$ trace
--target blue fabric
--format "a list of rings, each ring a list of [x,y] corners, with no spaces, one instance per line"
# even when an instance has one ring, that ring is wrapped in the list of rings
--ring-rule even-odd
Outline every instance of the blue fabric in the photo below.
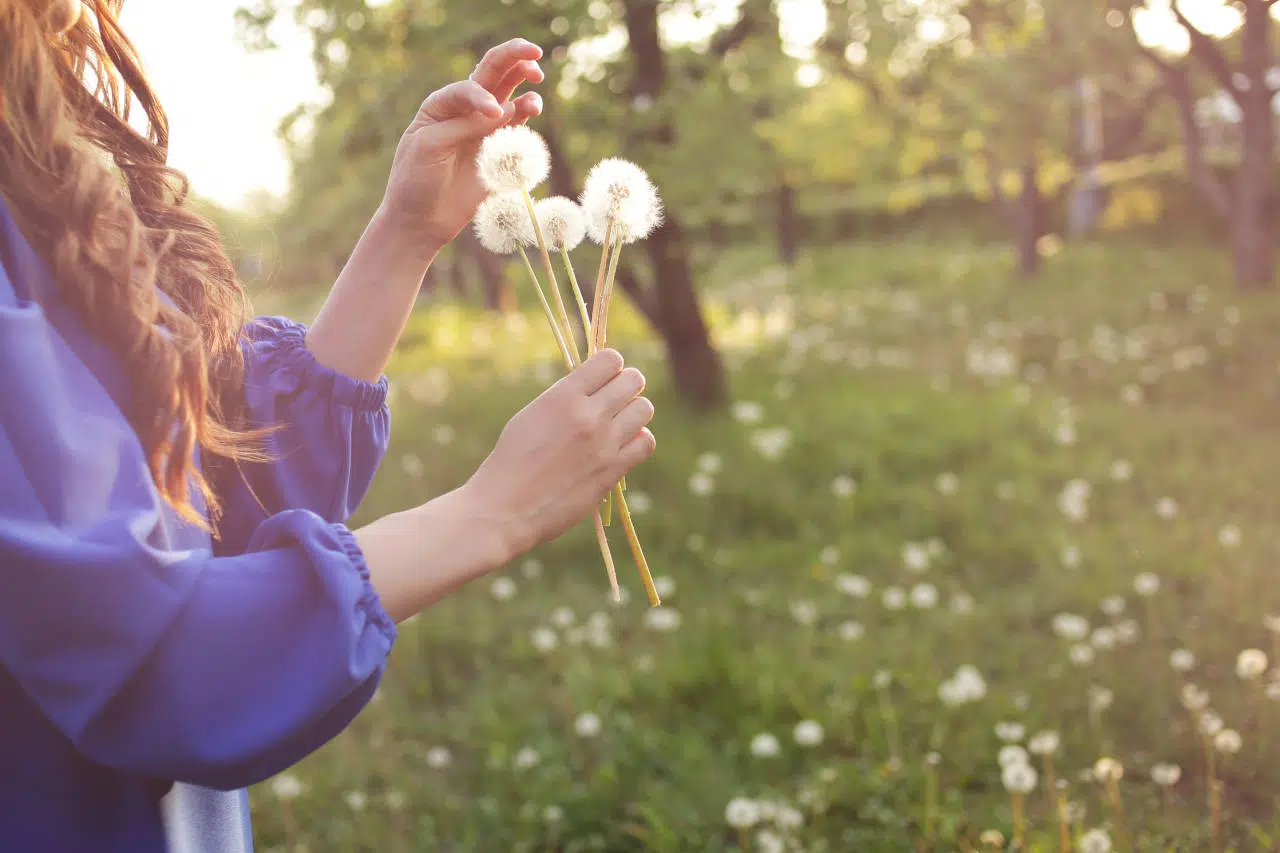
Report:
[[[157,853],[176,849],[215,853],[246,849],[244,788],[288,767],[338,734],[370,699],[378,684],[397,631],[375,594],[359,546],[343,523],[364,493],[385,450],[389,431],[385,383],[360,383],[319,365],[304,346],[305,328],[281,318],[260,319],[246,329],[248,413],[254,422],[286,424],[273,439],[282,461],[249,469],[221,495],[227,508],[217,548],[205,531],[182,520],[158,497],[137,438],[122,413],[129,392],[120,364],[59,301],[46,270],[0,203],[0,244],[8,243],[0,276],[0,768],[0,850],[70,853]],[[217,816],[239,814],[239,827]]]

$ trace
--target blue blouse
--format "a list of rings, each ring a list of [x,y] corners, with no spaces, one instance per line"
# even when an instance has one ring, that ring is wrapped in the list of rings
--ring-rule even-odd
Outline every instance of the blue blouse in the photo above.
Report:
[[[256,424],[287,424],[271,438],[274,463],[254,467],[220,493],[225,512],[219,542],[179,517],[159,498],[136,435],[122,413],[129,389],[119,361],[85,329],[55,292],[50,273],[0,205],[0,384],[0,850],[69,853],[233,853],[251,850],[246,787],[275,775],[335,737],[367,703],[377,687],[397,632],[371,585],[361,551],[344,521],[365,494],[390,436],[386,378],[373,385],[320,366],[304,345],[305,328],[284,318],[259,318],[246,328],[246,403]]]

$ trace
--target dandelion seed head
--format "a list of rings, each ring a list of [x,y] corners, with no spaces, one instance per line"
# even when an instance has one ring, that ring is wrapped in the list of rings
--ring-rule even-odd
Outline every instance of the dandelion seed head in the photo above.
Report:
[[[798,745],[809,747],[817,746],[823,741],[824,735],[823,727],[818,722],[811,720],[804,720],[796,725],[793,734],[795,740]]]
[[[1162,762],[1154,764],[1151,768],[1150,774],[1153,782],[1160,787],[1171,787],[1177,783],[1181,776],[1181,770],[1179,766],[1175,764]]]
[[[490,192],[499,193],[528,191],[546,180],[550,172],[550,159],[548,147],[542,136],[525,125],[512,125],[498,129],[482,141],[477,157],[477,170],[482,183]]]
[[[1016,762],[1004,765],[1001,776],[1002,782],[1007,791],[1017,794],[1025,794],[1030,792],[1035,788],[1037,781],[1037,771],[1027,763]]]
[[[1109,757],[1104,757],[1097,760],[1093,768],[1093,775],[1099,782],[1118,781],[1123,777],[1123,766],[1116,759]]]
[[[739,797],[730,800],[725,809],[725,819],[729,826],[736,829],[748,829],[754,826],[761,818],[759,805],[753,800],[746,798]]]
[[[1236,754],[1241,750],[1242,744],[1242,739],[1240,734],[1234,729],[1223,729],[1214,736],[1214,747],[1220,752],[1226,754]]]
[[[656,189],[646,173],[634,163],[618,158],[608,158],[597,163],[588,174],[584,182],[581,204],[586,216],[587,235],[594,243],[603,244],[610,220],[614,221],[613,238],[625,243],[632,243],[644,239],[661,224],[663,213],[662,204]]]
[[[585,238],[586,230],[585,216],[580,206],[572,200],[561,196],[552,196],[535,202],[535,210],[542,233],[549,249],[555,251],[563,250],[570,251],[577,247]]]
[[[1028,748],[1031,753],[1042,756],[1054,754],[1058,749],[1060,744],[1060,738],[1057,732],[1053,731],[1042,731],[1033,736],[1028,743]]]
[[[494,194],[480,204],[475,216],[474,225],[476,234],[482,245],[490,252],[501,255],[513,254],[523,246],[533,244],[536,240],[524,201],[519,195],[511,193]]]
[[[1112,846],[1110,836],[1102,829],[1095,828],[1090,830],[1082,835],[1079,843],[1081,853],[1110,853]]]
[[[1208,692],[1201,688],[1193,684],[1186,684],[1182,687],[1180,696],[1181,702],[1184,708],[1193,712],[1198,712],[1206,709],[1210,700],[1210,696]]]
[[[1258,649],[1245,649],[1239,653],[1237,658],[1236,671],[1239,678],[1246,680],[1254,680],[1266,673],[1268,662],[1266,654]]]
[[[758,758],[768,758],[777,756],[781,750],[780,744],[776,736],[766,732],[756,735],[752,740],[749,748],[752,755]]]
[[[1030,760],[1027,751],[1022,747],[1016,744],[1007,744],[999,750],[997,758],[999,765],[1003,768],[1013,764],[1026,764]]]

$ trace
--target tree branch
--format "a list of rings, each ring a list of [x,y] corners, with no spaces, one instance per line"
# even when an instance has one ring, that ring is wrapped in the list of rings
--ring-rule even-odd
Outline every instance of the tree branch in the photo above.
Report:
[[[1189,36],[1191,53],[1214,77],[1220,86],[1239,102],[1242,94],[1235,83],[1233,70],[1230,63],[1216,41],[1193,25],[1181,10],[1181,0],[1172,0],[1171,9],[1177,20]]]

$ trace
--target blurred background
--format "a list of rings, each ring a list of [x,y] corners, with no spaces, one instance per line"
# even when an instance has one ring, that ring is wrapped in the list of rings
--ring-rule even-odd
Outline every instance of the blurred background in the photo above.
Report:
[[[648,609],[619,529],[610,534],[629,600],[614,606],[590,528],[573,533],[405,625],[378,699],[337,742],[253,792],[259,846],[269,851],[540,851],[1275,850],[1280,843],[1280,592],[1277,587],[1280,382],[1273,189],[1280,82],[1275,0],[688,0],[329,0],[175,3],[129,0],[123,16],[172,118],[172,163],[192,177],[197,204],[218,222],[259,311],[310,320],[380,199],[395,143],[426,93],[468,74],[484,48],[519,34],[543,45],[545,114],[534,122],[554,155],[547,194],[578,195],[585,172],[603,156],[626,156],[650,171],[670,212],[662,229],[623,255],[611,340],[651,377],[659,451],[627,484],[638,527],[666,605]],[[391,370],[394,444],[356,524],[451,489],[482,459],[508,417],[557,375],[559,362],[522,269],[484,251],[467,231],[433,264]],[[598,248],[574,253],[581,280],[597,267]]]

